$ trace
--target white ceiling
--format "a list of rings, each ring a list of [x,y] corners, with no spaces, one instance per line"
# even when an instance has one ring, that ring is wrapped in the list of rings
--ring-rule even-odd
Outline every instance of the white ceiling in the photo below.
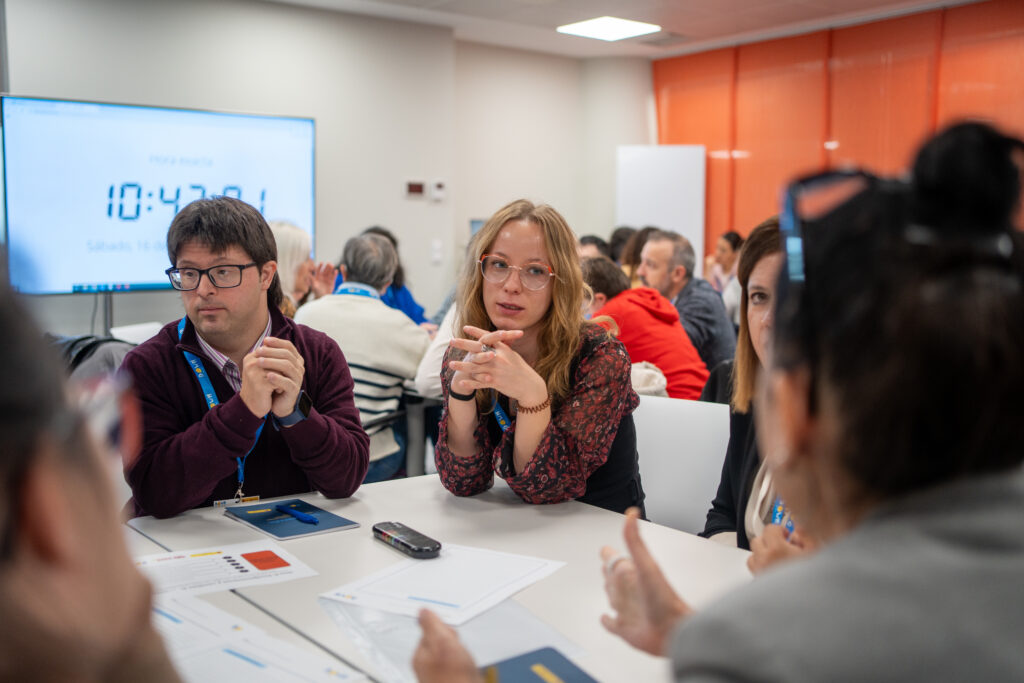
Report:
[[[635,56],[659,58],[869,21],[969,2],[973,0],[558,0],[271,0],[271,1],[421,23],[452,27],[456,39],[582,58]],[[604,15],[609,15],[661,25],[663,32],[612,43],[555,33],[556,26]]]

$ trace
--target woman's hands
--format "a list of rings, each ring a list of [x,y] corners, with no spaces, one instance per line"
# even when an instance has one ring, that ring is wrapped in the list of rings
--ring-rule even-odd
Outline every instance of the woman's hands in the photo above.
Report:
[[[639,510],[632,508],[626,514],[624,537],[630,556],[625,556],[609,546],[602,547],[601,556],[604,563],[605,589],[615,616],[602,615],[601,620],[606,629],[622,638],[635,647],[653,655],[665,655],[670,635],[675,626],[693,611],[673,590],[640,537],[638,525]]]
[[[547,384],[509,344],[521,338],[524,333],[520,330],[504,330],[488,331],[468,325],[463,330],[475,339],[452,338],[449,345],[469,353],[462,361],[452,361],[448,364],[455,372],[451,381],[452,388],[459,393],[471,393],[478,389],[494,389],[504,395],[514,399],[521,405],[532,406],[543,403],[548,397]]]

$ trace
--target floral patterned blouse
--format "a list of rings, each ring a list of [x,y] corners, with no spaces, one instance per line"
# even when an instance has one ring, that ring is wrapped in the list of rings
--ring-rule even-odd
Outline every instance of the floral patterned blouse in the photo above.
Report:
[[[507,432],[502,432],[491,412],[480,414],[475,436],[478,452],[473,458],[458,458],[448,449],[447,408],[449,385],[454,371],[449,371],[450,349],[445,357],[442,369],[442,390],[445,403],[435,455],[435,460],[442,484],[456,496],[471,496],[492,487],[494,474],[501,476],[521,499],[529,503],[555,503],[581,497],[587,490],[587,480],[607,459],[621,421],[637,407],[639,399],[631,385],[629,357],[623,345],[598,326],[588,323],[583,330],[581,347],[575,360],[570,393],[564,400],[553,402],[550,422],[533,457],[521,473],[514,473],[513,452],[516,421],[510,413],[512,424]]]

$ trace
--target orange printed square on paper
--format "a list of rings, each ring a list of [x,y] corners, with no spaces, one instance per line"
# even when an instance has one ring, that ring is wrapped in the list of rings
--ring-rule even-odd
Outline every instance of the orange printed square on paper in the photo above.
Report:
[[[257,569],[263,571],[281,568],[289,566],[289,563],[284,560],[272,551],[267,551],[252,552],[240,555]]]

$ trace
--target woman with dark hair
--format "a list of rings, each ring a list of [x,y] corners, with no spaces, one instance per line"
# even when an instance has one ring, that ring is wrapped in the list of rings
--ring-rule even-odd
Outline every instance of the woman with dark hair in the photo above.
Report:
[[[717,240],[714,253],[707,256],[705,263],[705,277],[719,293],[723,293],[731,280],[735,279],[737,272],[737,266],[739,254],[744,240],[737,231],[728,231]]]
[[[618,226],[612,233],[609,239],[609,257],[620,266],[622,265],[622,254],[625,247],[629,240],[636,231],[636,229],[628,226]]]
[[[474,237],[459,285],[456,333],[441,368],[444,406],[435,458],[442,485],[458,496],[474,495],[490,488],[497,473],[520,498],[529,503],[554,503],[575,499],[618,512],[643,504],[632,414],[639,401],[630,381],[630,359],[622,344],[597,325],[583,319],[585,290],[574,235],[562,216],[551,207],[518,200],[497,211]]]
[[[1008,215],[1001,213],[963,224],[931,225],[923,219],[937,202],[958,210],[966,200],[929,199],[919,185],[880,180],[863,173],[840,172],[804,179],[791,185],[780,228],[786,250],[767,369],[758,389],[758,429],[762,452],[785,504],[824,545],[817,553],[764,574],[697,614],[670,586],[640,537],[636,513],[628,512],[624,536],[630,556],[602,548],[606,589],[615,615],[601,617],[606,628],[648,653],[671,656],[675,680],[841,681],[1024,680],[1020,638],[1024,630],[1024,523],[1024,431],[1020,427],[1024,396],[1019,383],[1024,374],[1024,284],[1014,265]],[[440,669],[431,652],[446,651],[446,681],[470,680],[453,631],[424,614],[424,642],[413,661],[418,671],[433,674]],[[978,151],[970,137],[955,136],[953,148],[969,155]],[[956,171],[944,162],[935,170],[939,177]],[[1005,150],[990,155],[998,165]]]
[[[643,247],[651,236],[661,230],[655,226],[645,226],[631,235],[622,250],[620,264],[623,271],[630,279],[630,286],[634,288],[644,286],[638,274],[638,270],[642,261],[641,254]]]
[[[715,368],[702,396],[701,400],[730,403],[730,436],[717,493],[708,512],[705,528],[700,535],[741,549],[751,549],[752,539],[763,536],[768,528],[772,551],[786,540],[773,537],[779,529],[769,529],[775,500],[775,490],[771,477],[759,456],[754,425],[754,382],[768,360],[768,341],[771,336],[775,309],[776,285],[783,260],[778,219],[774,217],[758,225],[750,234],[739,255],[737,273],[742,292],[741,317],[735,360],[725,361]],[[761,569],[766,563],[762,554],[764,539],[758,539],[750,568]],[[806,542],[796,533],[784,549],[802,548]]]

